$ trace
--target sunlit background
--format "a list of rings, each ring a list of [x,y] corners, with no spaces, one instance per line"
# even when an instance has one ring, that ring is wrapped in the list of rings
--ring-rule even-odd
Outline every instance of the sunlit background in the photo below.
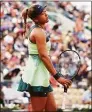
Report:
[[[23,35],[24,28],[23,30],[23,18],[21,17],[21,13],[24,8],[29,7],[33,3],[38,3],[42,5],[46,5],[47,3],[47,12],[49,17],[49,21],[46,25],[46,30],[50,32],[51,34],[51,49],[50,53],[53,64],[56,68],[57,70],[58,57],[60,53],[61,52],[68,49],[72,49],[77,51],[80,54],[82,63],[80,76],[76,77],[75,81],[73,82],[71,86],[68,90],[68,95],[66,103],[66,110],[75,112],[76,111],[81,110],[82,112],[86,112],[86,111],[91,109],[91,103],[92,105],[91,96],[91,89],[92,81],[91,70],[92,72],[91,65],[91,33],[92,29],[91,22],[91,2],[61,2],[57,0],[56,1],[46,2],[47,1],[36,2],[36,0],[32,2],[28,2],[27,0],[20,1],[16,0],[18,1],[9,2],[9,0],[6,0],[6,2],[0,2],[1,9],[0,13],[1,25],[0,30],[1,52],[0,54],[1,58],[1,75],[0,90],[1,88],[0,97],[0,103],[2,110],[9,110],[6,112],[13,111],[19,111],[24,110],[26,111],[31,110],[31,102],[29,105],[29,99],[32,97],[26,92],[21,92],[17,91],[18,84],[20,79],[20,77],[22,74],[28,58],[28,41],[26,37]],[[50,81],[52,86],[54,91],[53,91],[55,98],[56,103],[58,108],[64,111],[63,108],[63,90],[64,92],[62,85],[58,84],[55,79],[51,76]],[[27,19],[27,30],[26,34],[27,34],[33,22],[29,19]],[[82,18],[80,21],[80,14]]]

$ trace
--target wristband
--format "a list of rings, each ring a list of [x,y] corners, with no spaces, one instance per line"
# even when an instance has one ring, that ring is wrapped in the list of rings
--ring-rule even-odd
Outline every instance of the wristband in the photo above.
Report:
[[[61,73],[57,72],[59,73],[57,73],[53,76],[56,80],[60,78],[61,77]]]

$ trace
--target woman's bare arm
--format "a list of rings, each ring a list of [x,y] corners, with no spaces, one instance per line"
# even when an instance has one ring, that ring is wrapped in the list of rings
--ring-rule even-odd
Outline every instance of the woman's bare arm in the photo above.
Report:
[[[36,28],[36,30],[35,28],[33,32],[32,32],[34,37],[36,41],[37,46],[39,54],[40,57],[43,62],[50,73],[54,75],[55,73],[56,75],[56,71],[49,57],[46,45],[46,37],[45,33],[42,29],[38,28]]]

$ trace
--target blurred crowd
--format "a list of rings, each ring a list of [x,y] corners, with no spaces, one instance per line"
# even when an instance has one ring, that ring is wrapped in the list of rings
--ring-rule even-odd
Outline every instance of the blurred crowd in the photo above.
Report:
[[[47,1],[41,2],[28,2],[26,1],[22,2],[0,2],[1,10],[0,14],[1,24],[0,32],[1,50],[0,56],[1,58],[1,70],[0,68],[1,76],[1,82],[0,86],[5,96],[4,95],[5,100],[7,100],[11,102],[19,97],[18,101],[23,100],[22,102],[27,103],[29,102],[29,95],[25,93],[20,93],[14,92],[15,82],[19,82],[13,78],[16,78],[19,74],[21,77],[24,66],[25,68],[27,57],[28,59],[28,49],[27,45],[28,45],[27,35],[28,31],[32,24],[32,22],[29,18],[27,21],[27,31],[25,35],[24,36],[23,21],[23,17],[22,19],[21,14],[22,10],[26,7],[30,7],[31,3],[39,3],[42,5],[47,4],[47,11],[50,12],[55,12],[61,14],[67,18],[74,22],[75,25],[72,31],[71,30],[63,32],[61,28],[64,23],[60,23],[58,19],[54,20],[50,18],[50,20],[55,24],[46,24],[46,30],[50,32],[51,34],[51,49],[50,53],[53,64],[56,68],[57,70],[58,57],[61,52],[68,49],[76,50],[79,54],[81,57],[82,64],[81,65],[80,74],[76,79],[75,83],[72,85],[76,88],[82,88],[86,90],[92,84],[91,79],[92,81],[91,72],[91,43],[91,35],[89,35],[85,34],[85,29],[89,30],[89,33],[91,29],[92,31],[91,22],[91,17],[90,12],[85,12],[84,10],[80,10],[70,2],[57,2],[59,1],[53,2],[45,2]],[[51,80],[52,86],[58,86],[58,85],[52,77],[51,76]],[[14,93],[13,95],[7,95],[7,91],[9,91],[9,93]],[[9,97],[9,96],[10,96],[10,100]],[[17,102],[16,100],[15,103]]]

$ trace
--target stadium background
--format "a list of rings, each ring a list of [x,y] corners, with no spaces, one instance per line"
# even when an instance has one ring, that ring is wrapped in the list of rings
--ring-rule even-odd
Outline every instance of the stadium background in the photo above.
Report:
[[[90,109],[91,98],[91,83],[92,85],[91,79],[92,81],[91,72],[91,32],[92,28],[91,23],[91,3],[89,2],[66,2],[54,1],[48,2],[44,1],[38,2],[37,1],[29,2],[25,0],[21,1],[14,2],[9,2],[9,0],[6,0],[6,2],[0,2],[1,9],[0,12],[1,25],[0,30],[1,51],[0,55],[1,59],[1,70],[0,68],[1,75],[0,90],[1,88],[0,96],[0,100],[3,99],[4,103],[4,105],[1,104],[1,108],[5,109],[7,108],[10,110],[24,110],[28,111],[31,107],[31,103],[29,106],[29,100],[30,96],[27,92],[22,93],[17,91],[17,87],[19,82],[20,77],[26,64],[26,60],[28,59],[28,51],[27,46],[28,42],[24,35],[23,34],[24,29],[23,28],[23,19],[21,15],[22,10],[26,7],[31,7],[29,6],[33,3],[38,3],[42,5],[47,4],[47,12],[49,16],[49,22],[46,26],[46,30],[50,32],[51,32],[52,41],[52,45],[50,55],[51,55],[51,59],[55,67],[57,68],[58,57],[60,52],[67,49],[72,49],[78,51],[81,57],[82,62],[82,66],[81,68],[82,72],[80,76],[78,76],[71,86],[68,91],[68,95],[66,103],[68,111],[69,110],[78,109],[80,110],[85,108],[86,109]],[[58,107],[62,109],[63,89],[62,85],[58,84],[51,76],[50,82],[53,87],[55,99]],[[83,18],[83,26],[84,24],[83,30],[84,30],[83,34],[78,37],[77,38],[74,34],[74,30],[77,19],[79,14],[82,14]],[[32,24],[32,21],[29,19],[27,19],[27,30],[26,35],[28,32],[28,30]],[[83,35],[83,40],[81,39],[82,37]]]

